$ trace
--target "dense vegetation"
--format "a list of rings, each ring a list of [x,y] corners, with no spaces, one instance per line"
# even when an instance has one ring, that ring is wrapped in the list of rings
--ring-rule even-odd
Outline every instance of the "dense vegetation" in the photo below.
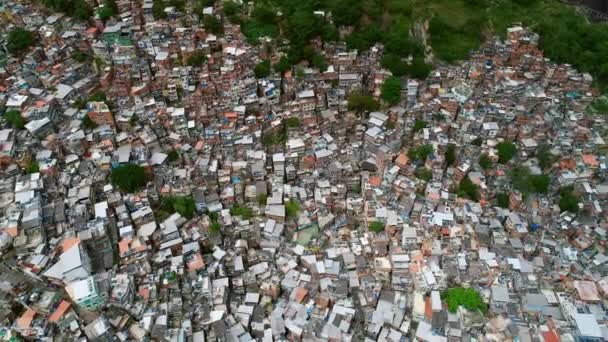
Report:
[[[300,210],[300,203],[294,200],[290,200],[285,203],[285,213],[287,218],[296,218]]]
[[[189,56],[186,62],[187,66],[199,67],[203,65],[207,60],[207,57],[202,50],[197,50]]]
[[[146,185],[147,179],[144,168],[140,166],[135,164],[128,163],[123,165],[113,168],[111,174],[111,181],[113,185],[117,186],[120,190],[131,193],[136,191],[140,189]]]
[[[385,80],[381,88],[381,95],[382,99],[390,105],[394,105],[400,102],[401,96],[401,82],[398,78],[393,76]]]
[[[608,62],[604,58],[608,53],[608,25],[589,22],[572,8],[556,0],[315,0],[307,1],[291,0],[268,0],[239,3],[235,1],[227,1],[223,3],[225,18],[231,22],[241,24],[241,29],[249,41],[257,45],[263,37],[282,38],[289,42],[286,49],[289,61],[292,65],[302,60],[308,60],[311,64],[320,57],[308,47],[311,39],[320,37],[323,42],[345,39],[350,48],[366,49],[379,42],[385,45],[385,54],[381,64],[398,76],[407,74],[416,78],[424,78],[430,69],[424,60],[424,49],[419,38],[420,30],[412,30],[418,23],[428,22],[429,42],[433,50],[434,56],[443,61],[450,62],[467,58],[471,50],[478,48],[485,39],[495,33],[504,35],[506,28],[518,22],[531,27],[542,36],[541,47],[548,57],[559,62],[567,62],[584,71],[590,72],[602,86],[608,84]],[[85,0],[41,0],[46,7],[84,21],[92,16],[93,10]],[[155,19],[165,19],[164,7],[171,6],[184,13],[186,0],[154,0],[153,12]],[[212,16],[203,16],[204,26],[216,33],[221,33],[221,20]],[[106,0],[98,13],[104,19],[116,14],[114,0]],[[195,12],[200,13],[204,7],[214,5],[214,0],[195,0],[194,5]],[[338,28],[349,26],[355,28],[351,34],[341,37]]]
[[[254,216],[254,213],[252,209],[246,206],[237,204],[230,209],[230,214],[233,216],[240,216],[243,220],[248,220]]]
[[[195,211],[195,203],[192,197],[180,196],[168,196],[161,198],[160,208],[156,210],[157,216],[161,220],[176,212],[182,216],[188,219],[193,218]]]
[[[19,111],[15,110],[9,110],[4,113],[4,117],[9,126],[13,128],[20,129],[24,129],[26,122],[25,120]]]
[[[25,168],[26,173],[30,174],[34,173],[38,173],[40,169],[38,162],[34,161],[32,161],[27,165],[26,170]]]
[[[348,109],[354,111],[358,113],[375,111],[379,109],[380,105],[372,96],[359,93],[352,93],[348,98]]]
[[[255,76],[259,79],[268,77],[271,73],[271,65],[269,60],[263,60],[254,67],[254,72]]]
[[[20,27],[15,27],[9,31],[7,41],[6,48],[12,53],[18,53],[23,51],[34,44],[34,34],[30,31]]]
[[[62,12],[69,16],[77,19],[84,20],[88,19],[93,13],[93,11],[89,4],[84,0],[42,0],[42,3],[47,7],[53,10],[58,12]]]
[[[442,298],[446,303],[448,307],[448,311],[452,313],[456,312],[459,306],[463,306],[469,310],[480,310],[485,313],[487,310],[487,305],[483,301],[482,296],[475,290],[470,288],[457,287],[451,288],[442,293]]]
[[[433,146],[429,144],[423,144],[425,145],[420,145],[416,147],[412,148],[408,150],[408,156],[412,161],[416,161],[425,162],[429,155],[433,154]]]
[[[469,177],[465,177],[460,181],[457,193],[459,197],[467,198],[474,201],[479,201],[480,197],[479,190],[479,186],[471,181]]]
[[[579,201],[578,196],[574,193],[572,187],[565,187],[560,190],[560,194],[559,205],[561,211],[566,211],[570,212],[575,213],[579,211],[579,205],[578,207]]]
[[[543,194],[548,192],[550,183],[550,176],[541,174],[539,175],[535,175],[531,174],[529,169],[525,166],[517,165],[510,171],[510,175],[512,180],[513,187],[525,195],[531,193],[541,193]]]
[[[378,233],[383,232],[385,228],[385,224],[383,222],[377,221],[371,221],[368,226],[371,231]]]
[[[498,162],[502,164],[505,164],[512,159],[515,155],[517,151],[517,148],[515,144],[509,141],[505,141],[497,144],[496,147],[498,155]]]

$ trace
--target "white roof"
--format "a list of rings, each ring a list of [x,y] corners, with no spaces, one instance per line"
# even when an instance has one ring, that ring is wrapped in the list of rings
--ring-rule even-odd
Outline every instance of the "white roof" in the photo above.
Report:
[[[108,205],[107,201],[102,201],[104,202],[99,202],[95,204],[95,217],[98,218],[105,218],[107,217],[107,213]]]
[[[6,105],[8,107],[20,107],[28,98],[28,96],[24,95],[14,94],[7,100]]]
[[[45,276],[58,279],[63,279],[65,273],[78,267],[82,265],[82,262],[80,254],[80,243],[75,244],[66,251],[59,256],[59,261],[46,271],[42,274]]]
[[[581,335],[585,337],[590,337],[601,338],[603,337],[601,329],[599,326],[595,317],[593,314],[587,314],[575,313],[574,317],[576,324]]]
[[[92,289],[89,285],[89,279],[83,279],[85,280],[80,280],[72,282],[66,286],[66,291],[70,297],[73,301],[77,302],[81,299],[88,297],[93,293]]]

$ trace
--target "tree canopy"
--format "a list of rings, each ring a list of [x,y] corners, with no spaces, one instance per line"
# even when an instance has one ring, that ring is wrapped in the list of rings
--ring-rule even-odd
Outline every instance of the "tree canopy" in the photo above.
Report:
[[[12,53],[17,53],[21,52],[25,50],[34,44],[34,34],[30,31],[20,27],[16,27],[11,29],[8,34],[6,48]]]
[[[13,128],[20,129],[24,129],[26,121],[25,120],[19,111],[15,110],[9,110],[4,113],[5,121]]]
[[[535,193],[547,193],[549,189],[550,181],[550,176],[542,174],[538,175],[533,175],[527,167],[520,165],[516,165],[510,172],[511,180],[514,188],[524,194]]]
[[[89,4],[84,0],[42,0],[43,5],[50,9],[58,12],[62,12],[73,18],[81,20],[85,20],[89,18],[93,13],[93,11]]]
[[[448,144],[445,155],[445,158],[447,166],[451,166],[454,165],[455,162],[457,157],[456,154],[456,146],[453,144]]]
[[[370,230],[377,233],[383,232],[385,229],[385,225],[383,222],[377,221],[373,221],[368,224],[369,230]]]
[[[380,108],[380,104],[372,96],[359,93],[352,93],[348,98],[348,109],[359,113],[364,112],[369,112],[378,110]]]
[[[191,219],[194,215],[196,207],[193,198],[189,196],[167,196],[162,198],[161,199],[161,206],[159,210],[163,212],[160,216],[167,216],[171,214],[176,212],[187,219]]]
[[[508,141],[497,143],[496,148],[498,152],[498,158],[499,156],[498,162],[502,164],[505,164],[513,158],[517,151],[517,147],[512,142]]]
[[[230,209],[230,214],[233,216],[240,216],[243,220],[248,220],[254,216],[254,213],[252,209],[246,206],[245,206],[237,204]]]
[[[293,200],[290,200],[285,203],[285,213],[287,218],[296,218],[300,210],[300,205],[297,201]]]
[[[147,177],[145,171],[143,167],[135,164],[128,163],[123,165],[118,166],[112,169],[111,176],[111,180],[112,184],[118,187],[122,191],[131,193],[136,191],[140,189],[145,186],[147,181]]]
[[[207,57],[202,50],[198,50],[194,52],[187,58],[186,65],[196,67],[200,67],[207,61]]]
[[[565,187],[560,190],[559,206],[561,211],[567,211],[573,213],[577,213],[579,210],[579,201],[578,197],[573,191],[573,187]]]
[[[479,186],[471,181],[469,177],[464,177],[459,184],[458,191],[458,196],[470,199],[477,202],[480,198],[479,190]]]
[[[381,89],[382,99],[388,103],[388,104],[393,105],[399,103],[401,96],[401,83],[398,78],[393,76],[386,79],[382,85]]]
[[[254,67],[254,73],[257,79],[269,77],[271,73],[271,65],[269,60],[263,60]]]
[[[410,148],[408,151],[408,157],[412,160],[416,161],[425,162],[428,157],[428,156],[432,154],[434,150],[432,145],[428,144],[423,144],[425,145],[420,145],[416,147]]]

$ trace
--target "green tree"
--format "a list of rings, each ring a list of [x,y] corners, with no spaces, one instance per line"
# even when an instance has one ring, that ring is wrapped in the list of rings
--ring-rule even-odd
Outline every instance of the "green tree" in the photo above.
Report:
[[[106,102],[107,104],[107,97],[104,91],[98,91],[88,97],[88,102]]]
[[[551,153],[551,149],[549,145],[542,145],[537,149],[536,153],[536,157],[539,161],[539,165],[542,169],[546,169],[552,166],[558,159],[559,158]]]
[[[415,170],[415,176],[419,179],[423,180],[427,182],[432,179],[432,171],[424,167],[420,167]]]
[[[399,77],[405,75],[408,71],[408,67],[401,57],[395,54],[388,53],[382,57],[380,62],[382,67],[388,69],[395,76]]]
[[[579,201],[578,197],[574,193],[572,187],[565,187],[560,190],[560,194],[559,205],[561,212],[566,211],[576,213],[579,211]]]
[[[266,205],[267,203],[267,195],[265,194],[258,194],[257,197],[257,201],[260,206]]]
[[[274,66],[275,71],[279,72],[279,73],[283,74],[289,70],[291,69],[291,65],[289,62],[288,58],[285,56],[281,56],[281,57],[279,60]]]
[[[498,193],[496,196],[497,207],[498,206],[502,208],[508,208],[510,202],[509,195],[505,193]]]
[[[110,18],[115,14],[113,10],[109,7],[107,6],[103,6],[98,9],[97,13],[102,21],[105,21]]]
[[[517,165],[512,169],[510,173],[513,187],[519,191],[524,194],[535,193],[547,193],[549,189],[550,181],[550,177],[547,175],[532,175],[527,167],[521,165]]]
[[[493,164],[492,160],[491,160],[487,154],[482,154],[479,159],[479,165],[485,170],[492,168]]]
[[[10,111],[6,111],[4,115],[5,119],[10,126],[10,127],[18,129],[24,129],[26,121],[25,120],[19,111],[15,110],[8,110]]]
[[[230,210],[230,214],[233,216],[240,216],[243,220],[248,220],[254,216],[253,210],[249,207],[236,204]]]
[[[380,104],[371,96],[358,93],[352,93],[348,98],[348,109],[359,113],[366,112],[376,111],[380,108]]]
[[[71,54],[71,57],[78,62],[83,62],[90,58],[91,57],[87,54],[79,50],[76,51]]]
[[[415,132],[415,133],[420,131],[428,126],[428,124],[426,121],[418,119],[416,119],[414,124],[413,127],[413,132]]]
[[[290,117],[285,120],[285,123],[287,127],[293,127],[291,128],[299,127],[300,125],[300,119],[297,117]]]
[[[512,142],[508,141],[497,143],[496,148],[498,152],[498,158],[499,156],[498,162],[502,164],[505,164],[513,158],[517,151],[517,147]]]
[[[401,82],[398,78],[393,76],[385,80],[381,88],[381,98],[389,104],[392,105],[399,103],[401,96]]]
[[[146,185],[147,181],[147,177],[144,168],[140,166],[135,164],[128,163],[113,168],[111,174],[111,180],[112,184],[118,187],[122,191],[131,193],[136,191],[140,189]]]
[[[268,77],[271,73],[271,65],[269,60],[263,60],[254,67],[254,71],[255,77],[259,79]]]
[[[182,216],[188,219],[194,218],[195,208],[195,203],[192,197],[188,196],[169,196],[161,198],[161,205],[160,210],[169,214],[177,212]]]
[[[385,229],[385,225],[383,222],[377,221],[373,221],[368,224],[369,231],[370,230],[377,233],[383,232]]]
[[[174,149],[173,149],[168,152],[167,157],[168,161],[171,162],[177,161],[180,157],[179,153]]]
[[[312,66],[319,70],[321,72],[323,72],[327,70],[328,66],[326,59],[322,54],[316,53],[311,57],[311,62]]]
[[[410,65],[406,66],[406,73],[412,77],[418,79],[422,80],[426,78],[432,69],[432,67],[424,62],[424,59],[421,57],[415,57]]]
[[[458,195],[461,197],[467,198],[474,201],[478,202],[480,198],[479,191],[479,186],[472,182],[469,177],[464,177],[461,181],[459,185],[458,191]]]
[[[26,168],[26,173],[30,174],[34,173],[38,173],[40,170],[38,162],[34,161],[31,161]]]
[[[530,181],[535,191],[535,192],[544,194],[548,192],[550,183],[550,177],[547,175],[542,174],[544,175],[531,175],[530,177]]]
[[[94,129],[98,127],[98,124],[92,120],[91,119],[88,115],[85,115],[82,120],[82,122],[83,126],[87,129]]]
[[[202,50],[198,50],[194,52],[187,59],[186,64],[189,66],[196,67],[200,67],[207,61],[207,57]]]
[[[167,17],[167,13],[166,15],[165,9],[167,6],[163,0],[154,0],[153,3],[152,10],[153,16],[155,20],[159,20],[166,19]]]
[[[300,210],[300,205],[297,201],[293,200],[292,200],[285,202],[285,209],[286,217],[289,218],[296,218]]]
[[[453,166],[456,160],[456,146],[453,144],[448,144],[445,155],[445,158],[447,166]]]
[[[483,143],[483,139],[479,137],[475,138],[472,142],[471,141],[472,145],[477,146],[481,146]]]
[[[11,29],[8,34],[6,48],[12,53],[19,53],[27,49],[34,44],[35,39],[34,34],[30,31],[20,27],[16,27]]]
[[[221,21],[217,18],[214,16],[205,15],[203,19],[203,25],[205,29],[212,33],[216,35],[220,35],[223,34],[223,25]]]
[[[433,146],[429,144],[423,144],[425,145],[420,145],[416,147],[410,148],[408,151],[408,157],[412,160],[416,161],[425,162],[429,155],[433,154]]]

